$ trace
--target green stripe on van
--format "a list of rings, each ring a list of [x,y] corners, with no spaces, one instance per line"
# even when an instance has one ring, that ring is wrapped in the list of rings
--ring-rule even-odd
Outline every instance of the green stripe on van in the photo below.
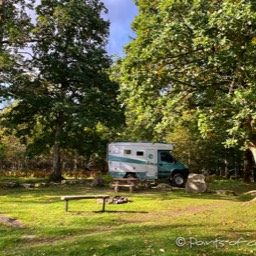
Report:
[[[115,156],[111,155],[110,156],[109,154],[108,161],[123,162],[128,163],[141,164],[145,164],[148,162],[141,160],[133,159],[122,157]]]

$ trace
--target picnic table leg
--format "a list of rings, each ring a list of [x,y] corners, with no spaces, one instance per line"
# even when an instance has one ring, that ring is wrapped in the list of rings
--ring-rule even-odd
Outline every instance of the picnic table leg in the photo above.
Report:
[[[108,198],[103,198],[103,201],[102,212],[105,212],[105,207],[106,199]]]
[[[66,212],[68,212],[68,201],[70,200],[66,200]]]
[[[118,193],[118,184],[120,183],[116,183],[114,186],[114,192],[117,193]]]

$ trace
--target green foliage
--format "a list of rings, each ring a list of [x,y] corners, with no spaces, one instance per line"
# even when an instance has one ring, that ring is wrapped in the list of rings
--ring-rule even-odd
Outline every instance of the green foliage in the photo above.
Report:
[[[221,137],[221,141],[226,143],[228,147],[241,145],[247,148],[256,147],[255,104],[255,68],[256,52],[255,35],[256,25],[255,2],[246,0],[236,1],[227,1],[223,0],[213,1],[202,0],[196,1],[180,1],[164,0],[154,1],[145,0],[137,2],[140,13],[135,19],[132,26],[137,34],[136,39],[126,46],[126,57],[116,66],[120,74],[117,78],[121,85],[121,99],[124,103],[126,110],[127,123],[137,137],[143,126],[142,138],[146,132],[148,138],[164,138],[166,132],[172,128],[185,111],[193,110],[198,120],[198,127],[203,137],[211,137],[213,133]]]
[[[181,118],[174,123],[172,129],[166,133],[165,141],[175,145],[173,152],[174,156],[180,161],[189,167],[190,172],[202,172],[206,174],[215,173],[218,175],[228,177],[232,174],[239,177],[242,166],[242,155],[239,148],[226,148],[223,146],[221,133],[218,134],[212,130],[207,130],[207,136],[202,137],[198,128],[198,119],[194,112],[185,111]]]
[[[27,13],[32,6],[31,5],[32,0],[24,1],[26,0],[3,0],[0,4],[0,104],[4,101],[9,99],[8,94],[6,90],[6,85],[13,82],[18,76],[22,73],[21,68],[25,61],[25,57],[20,53],[24,51],[24,47],[26,47],[26,43],[30,41],[30,31],[33,26],[31,24],[29,15]]]
[[[2,143],[0,143],[0,160],[2,160],[5,156],[5,145]]]
[[[47,152],[54,152],[54,168],[56,176],[60,176],[60,159],[61,149],[70,150],[77,154],[89,155],[96,152],[100,155],[113,132],[113,127],[117,127],[122,121],[122,115],[119,110],[116,100],[118,85],[110,81],[107,70],[110,66],[111,62],[104,48],[107,40],[109,23],[101,17],[102,12],[107,10],[99,0],[73,1],[62,0],[46,1],[41,2],[36,8],[36,24],[30,26],[30,36],[34,43],[29,45],[32,50],[32,56],[20,68],[19,73],[5,89],[5,98],[17,99],[16,104],[2,115],[2,125],[8,127],[8,131],[16,131],[16,135],[21,139],[22,143],[28,144],[28,155],[32,156]],[[100,125],[105,128],[98,133],[97,129]]]

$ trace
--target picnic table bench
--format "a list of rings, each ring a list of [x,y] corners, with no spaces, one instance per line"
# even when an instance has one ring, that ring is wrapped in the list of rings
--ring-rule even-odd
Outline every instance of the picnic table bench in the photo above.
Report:
[[[136,180],[137,181],[139,180],[136,178],[113,178],[114,184],[113,182],[112,187],[114,187],[114,191],[117,193],[119,191],[119,187],[128,187],[130,192],[131,193],[132,193],[134,188],[135,188],[136,184]]]
[[[105,206],[106,200],[107,199],[110,197],[107,195],[69,195],[67,196],[61,196],[61,200],[65,200],[66,202],[66,212],[68,212],[68,204],[69,200],[73,200],[90,199],[103,199],[102,208],[102,212],[106,211],[105,210]]]

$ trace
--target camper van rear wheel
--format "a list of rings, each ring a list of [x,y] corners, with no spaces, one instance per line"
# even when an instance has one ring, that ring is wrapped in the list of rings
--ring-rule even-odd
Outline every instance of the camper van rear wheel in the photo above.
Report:
[[[185,179],[183,175],[179,173],[176,173],[176,175],[175,173],[171,179],[171,183],[172,181],[173,186],[180,187],[184,187],[185,183]]]

